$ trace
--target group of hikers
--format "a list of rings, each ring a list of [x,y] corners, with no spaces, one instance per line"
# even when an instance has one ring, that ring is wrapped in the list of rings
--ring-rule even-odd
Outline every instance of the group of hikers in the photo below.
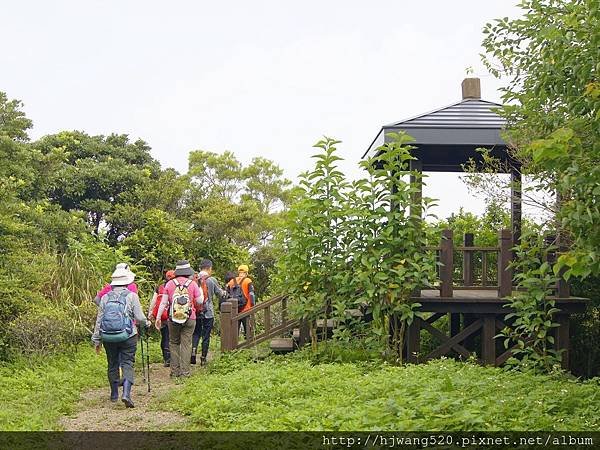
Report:
[[[187,260],[179,261],[174,270],[166,271],[163,283],[157,287],[150,302],[147,317],[143,312],[135,282],[135,275],[126,263],[118,263],[111,277],[111,282],[103,287],[94,298],[98,311],[92,339],[97,353],[104,347],[108,364],[107,374],[110,387],[110,401],[117,402],[119,398],[119,386],[123,387],[121,399],[127,407],[135,407],[130,394],[134,381],[134,365],[139,333],[142,329],[147,333],[153,324],[161,334],[160,344],[165,367],[170,367],[170,377],[186,377],[190,375],[190,364],[196,364],[198,347],[201,342],[200,365],[206,364],[215,314],[214,301],[220,304],[229,298],[237,300],[239,313],[249,310],[256,302],[252,281],[248,276],[248,266],[243,264],[238,267],[237,277],[234,272],[226,272],[224,290],[212,275],[213,263],[206,258],[201,263],[197,274]],[[247,316],[239,321],[238,327],[243,326],[247,337],[249,322]]]

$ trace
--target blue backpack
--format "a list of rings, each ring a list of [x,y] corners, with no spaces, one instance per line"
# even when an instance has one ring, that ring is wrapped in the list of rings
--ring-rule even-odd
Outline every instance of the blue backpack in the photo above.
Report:
[[[133,321],[127,316],[126,311],[127,297],[132,293],[128,290],[124,290],[119,293],[112,291],[105,295],[108,296],[107,301],[104,307],[102,318],[100,324],[100,331],[101,339],[105,342],[123,342],[129,338],[133,329]]]

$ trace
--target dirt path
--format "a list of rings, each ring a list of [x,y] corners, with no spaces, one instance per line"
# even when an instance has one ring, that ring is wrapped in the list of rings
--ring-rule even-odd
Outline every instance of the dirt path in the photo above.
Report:
[[[175,382],[169,378],[170,369],[165,367],[161,364],[151,364],[150,369],[151,392],[147,393],[147,387],[140,372],[136,370],[136,383],[131,394],[136,408],[126,408],[123,402],[112,403],[109,399],[109,389],[108,385],[102,388],[90,390],[82,394],[77,411],[71,417],[63,417],[60,422],[61,427],[68,431],[121,431],[170,430],[177,429],[186,422],[185,417],[177,413],[161,409],[158,404],[157,399],[164,395]],[[192,366],[192,371],[201,370],[199,366]]]

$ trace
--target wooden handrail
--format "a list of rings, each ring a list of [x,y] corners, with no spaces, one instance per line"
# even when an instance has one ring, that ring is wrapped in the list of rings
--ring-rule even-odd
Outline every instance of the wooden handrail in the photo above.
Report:
[[[297,327],[301,327],[301,343],[307,339],[307,331],[301,320],[292,319],[288,319],[287,306],[288,295],[279,295],[259,304],[240,314],[237,313],[237,299],[230,299],[221,304],[221,351],[227,351],[251,347],[277,335],[291,330]],[[239,321],[248,317],[250,318],[250,330],[245,341],[239,343]],[[265,330],[261,333],[255,334],[254,324],[256,314],[264,310],[265,318]],[[282,305],[281,312],[281,322],[274,326],[272,325],[271,307],[279,303]]]
[[[267,301],[258,304],[254,306],[250,309],[242,313],[240,313],[236,316],[238,319],[242,319],[251,315],[263,309],[265,309],[287,298],[287,295],[279,295]]]
[[[459,246],[454,248],[455,251],[468,251],[472,252],[479,251],[484,251],[488,252],[493,251],[500,251],[500,247],[494,247],[474,246]]]

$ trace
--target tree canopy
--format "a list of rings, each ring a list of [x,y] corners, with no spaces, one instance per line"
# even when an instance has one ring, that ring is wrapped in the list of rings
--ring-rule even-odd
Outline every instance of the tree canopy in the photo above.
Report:
[[[508,80],[507,86],[503,89],[504,113],[509,120],[507,138],[523,167],[524,172],[531,175],[542,189],[557,193],[559,201],[557,215],[564,241],[569,244],[570,252],[560,257],[560,262],[568,267],[566,276],[583,276],[600,273],[600,209],[598,202],[600,190],[600,0],[524,0],[520,4],[524,16],[512,20],[507,17],[486,25],[483,61],[494,75]]]

